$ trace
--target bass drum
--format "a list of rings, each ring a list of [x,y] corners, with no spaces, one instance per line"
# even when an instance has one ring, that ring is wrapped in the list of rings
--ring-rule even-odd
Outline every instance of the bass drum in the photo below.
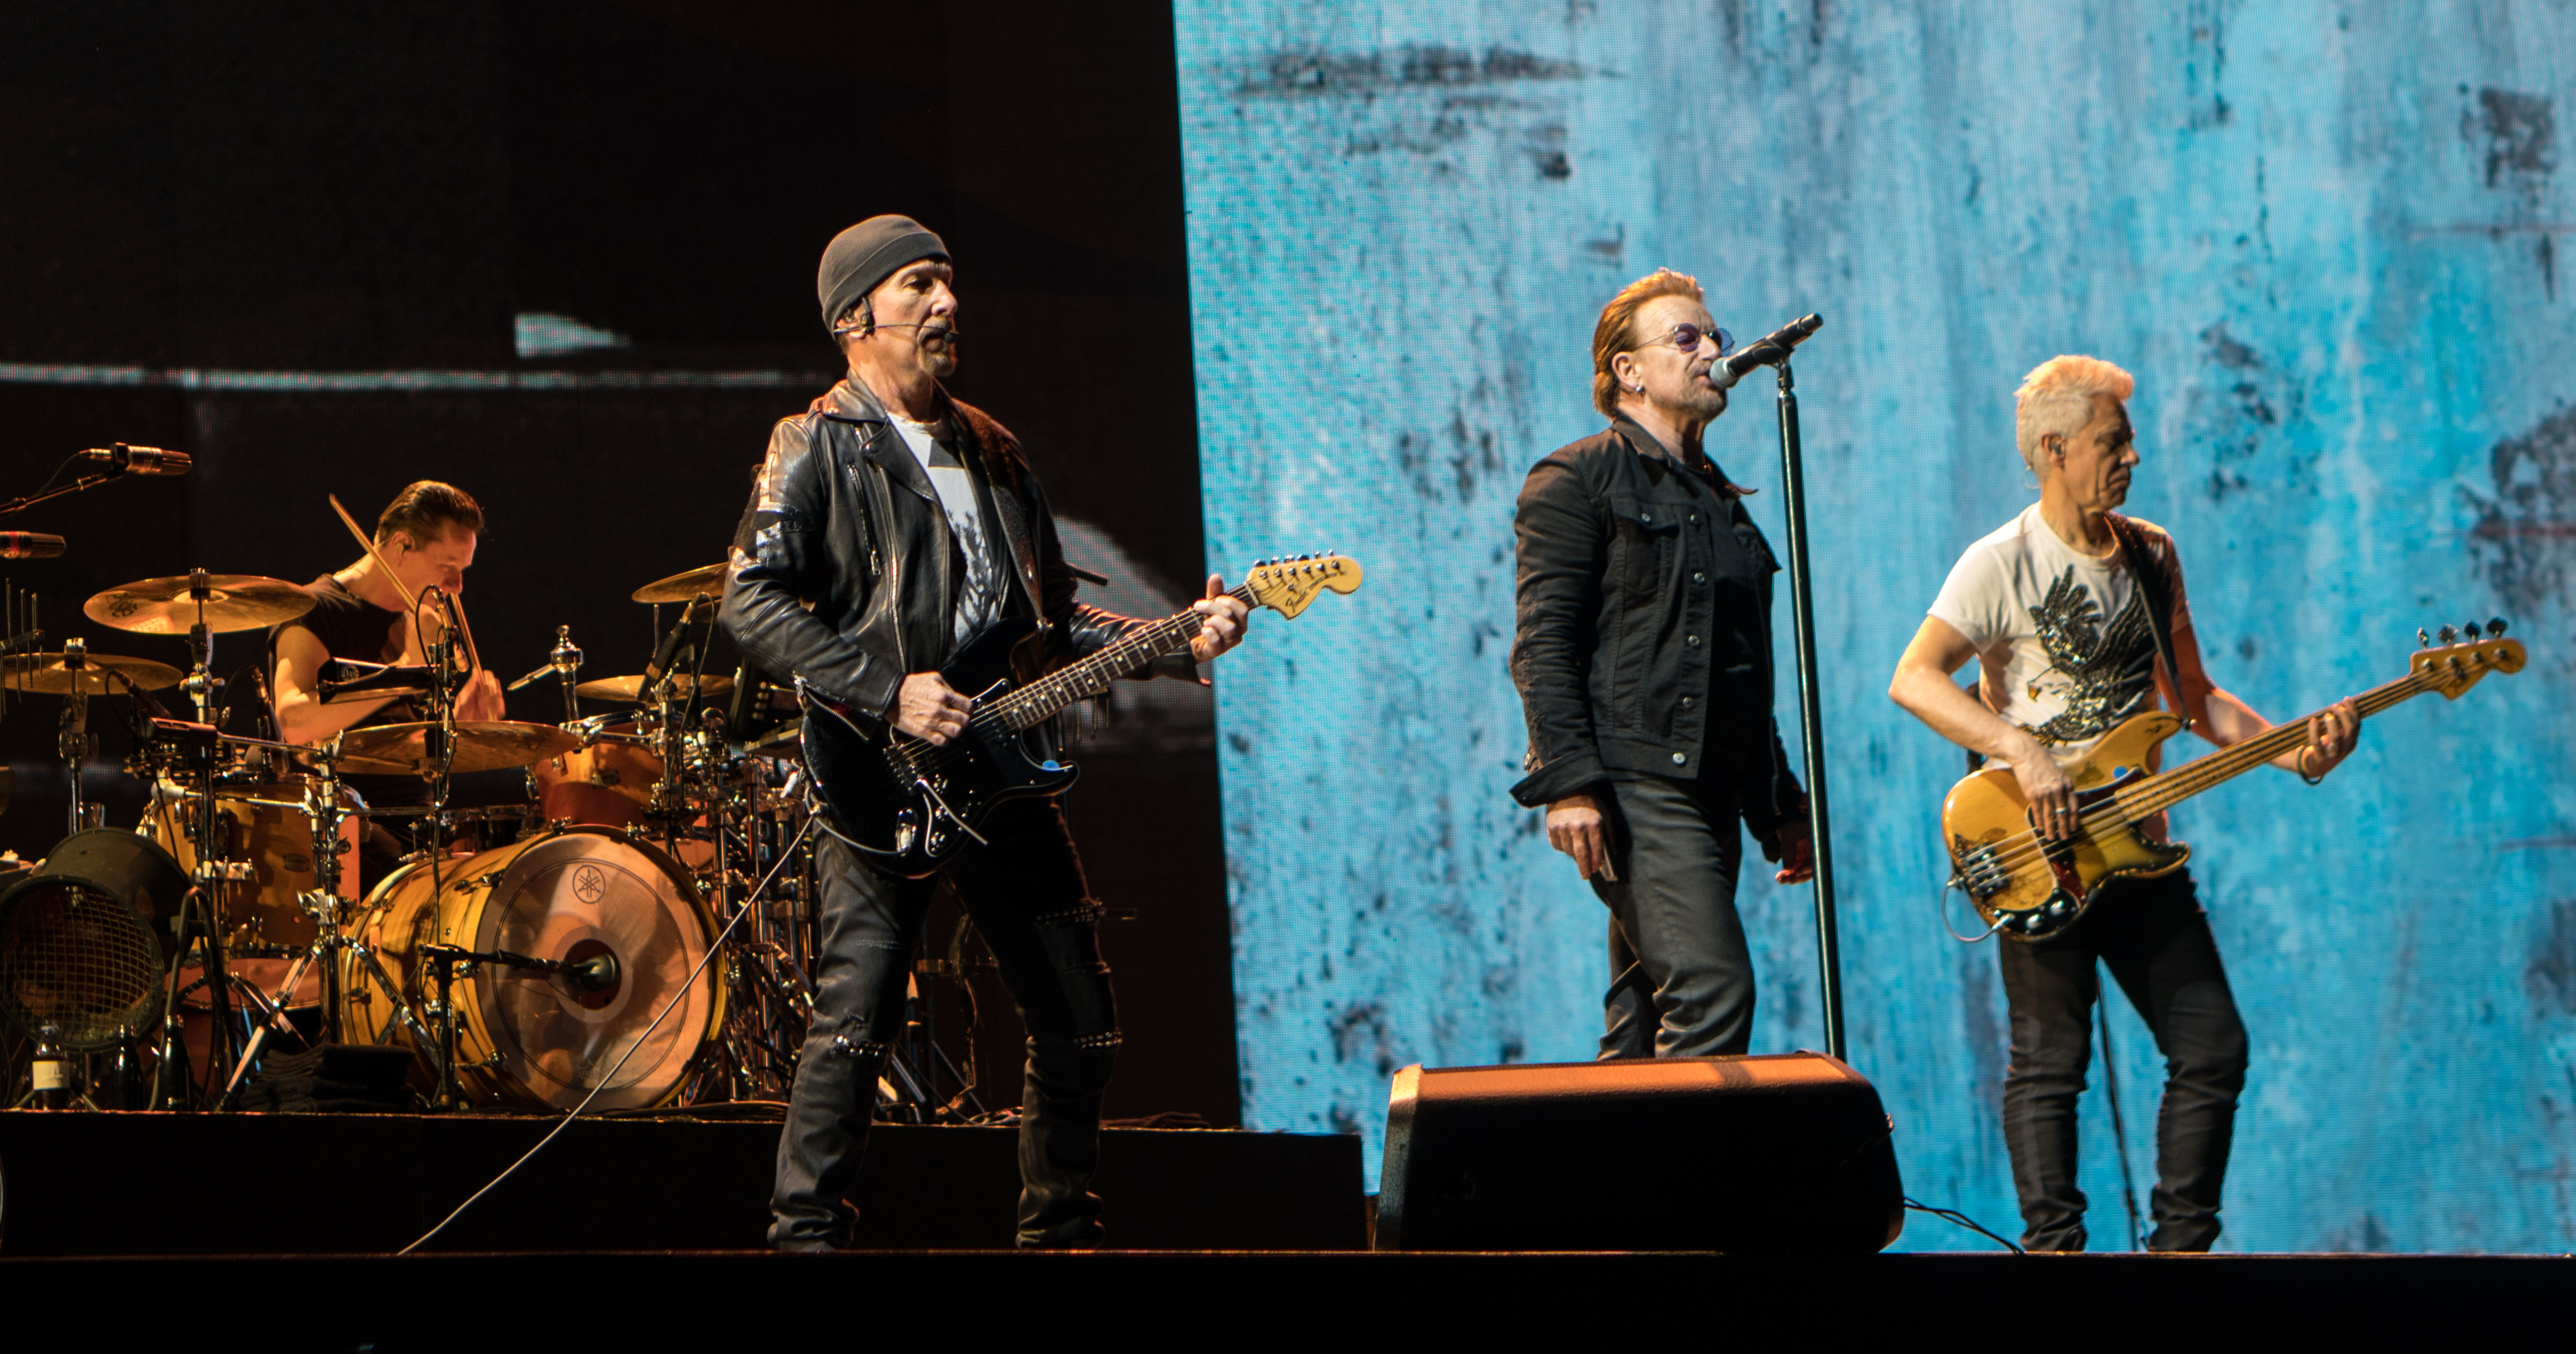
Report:
[[[600,828],[571,828],[475,855],[440,859],[435,890],[427,861],[408,862],[372,893],[359,925],[360,937],[422,1027],[435,1031],[428,1014],[437,995],[435,971],[418,949],[432,943],[574,963],[605,953],[615,961],[615,979],[602,989],[585,992],[562,975],[463,964],[453,983],[460,1082],[474,1100],[557,1111],[573,1108],[626,1059],[592,1105],[598,1109],[653,1107],[673,1101],[724,1017],[723,964],[711,962],[688,984],[716,935],[710,914],[682,869],[661,851]],[[353,1042],[383,1041],[387,1025],[407,1025],[365,954],[344,958],[344,1036]],[[646,1029],[676,997],[678,1006],[647,1036]]]

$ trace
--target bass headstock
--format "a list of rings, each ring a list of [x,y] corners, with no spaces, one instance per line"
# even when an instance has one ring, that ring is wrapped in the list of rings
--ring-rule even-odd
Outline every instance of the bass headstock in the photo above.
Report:
[[[1358,561],[1342,555],[1326,553],[1257,561],[1248,571],[1243,585],[1253,603],[1292,618],[1304,610],[1320,592],[1328,590],[1346,595],[1360,586],[1364,573]]]
[[[2416,632],[2423,647],[2412,656],[2411,670],[2448,699],[2456,699],[2490,672],[2514,673],[2522,669],[2528,657],[2520,641],[2504,638],[2507,623],[2499,617],[2486,623],[2482,631],[2479,624],[2471,621],[2464,631],[2445,625],[2438,632],[2439,645],[2421,629]]]

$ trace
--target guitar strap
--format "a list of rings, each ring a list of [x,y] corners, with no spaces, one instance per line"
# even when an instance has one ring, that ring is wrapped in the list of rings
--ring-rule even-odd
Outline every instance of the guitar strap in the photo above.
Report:
[[[2158,658],[2179,707],[2181,686],[2170,633],[2171,598],[2166,588],[2166,578],[2148,551],[2145,534],[2127,518],[2113,512],[2105,517],[2129,564],[2130,570],[2148,608],[2151,633]],[[2174,711],[2189,728],[2191,721],[2186,711],[2178,707]]]

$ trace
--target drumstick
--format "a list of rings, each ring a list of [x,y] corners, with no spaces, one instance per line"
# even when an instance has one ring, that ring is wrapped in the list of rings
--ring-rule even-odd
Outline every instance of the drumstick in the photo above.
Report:
[[[358,524],[334,495],[326,495],[331,507],[393,585],[408,607],[416,611],[419,605],[417,600],[388,563],[377,550],[371,538]],[[460,603],[457,614],[466,651],[468,671],[480,667],[479,655]]]

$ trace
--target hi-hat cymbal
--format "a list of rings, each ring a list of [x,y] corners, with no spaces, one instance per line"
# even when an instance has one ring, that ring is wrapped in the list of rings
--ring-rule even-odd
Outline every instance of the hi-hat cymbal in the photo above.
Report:
[[[7,689],[45,694],[98,696],[119,693],[129,689],[158,690],[176,685],[183,675],[178,669],[162,663],[122,656],[91,653],[83,656],[81,668],[70,667],[63,653],[40,653],[8,657],[0,670]]]
[[[578,696],[591,699],[627,702],[643,700],[648,679],[641,675],[623,675],[580,683],[575,689]],[[724,675],[709,675],[698,686],[699,693],[711,697],[727,694],[733,687],[732,678]],[[674,674],[669,678],[684,696],[690,691],[693,680],[690,674]]]
[[[632,599],[639,603],[685,603],[703,594],[721,598],[731,567],[730,563],[720,563],[691,570],[644,586],[632,593]]]
[[[114,628],[142,634],[187,635],[200,618],[200,603],[190,595],[191,577],[179,576],[141,580],[97,594],[84,603],[83,612],[91,619]],[[202,605],[202,618],[212,632],[223,633],[263,628],[301,616],[315,605],[312,595],[299,585],[273,578],[242,575],[207,575],[208,594]]]
[[[450,771],[460,773],[519,768],[580,748],[580,737],[554,725],[506,721],[459,721],[455,726],[455,752]],[[420,773],[423,769],[428,722],[407,722],[354,728],[342,734],[339,771],[366,774]]]

